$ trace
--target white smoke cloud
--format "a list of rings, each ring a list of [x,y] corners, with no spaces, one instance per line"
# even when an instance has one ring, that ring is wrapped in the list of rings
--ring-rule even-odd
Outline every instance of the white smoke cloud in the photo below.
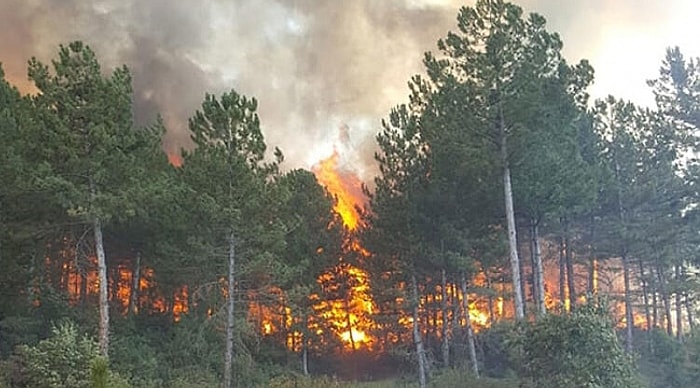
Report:
[[[261,121],[269,145],[282,147],[290,167],[310,167],[318,157],[327,156],[338,137],[338,128],[346,124],[356,155],[351,158],[364,167],[370,165],[380,118],[386,116],[392,106],[405,101],[407,93],[406,83],[412,75],[422,71],[422,52],[435,49],[435,42],[453,28],[460,3],[452,0],[358,0],[336,1],[296,0],[212,0],[190,1],[150,0],[104,0],[88,2],[76,0],[7,0],[0,3],[0,59],[12,83],[26,90],[29,86],[26,77],[26,60],[34,55],[45,61],[54,56],[58,45],[79,38],[94,47],[106,68],[126,63],[134,75],[136,120],[142,124],[150,122],[158,112],[164,116],[169,129],[164,145],[170,152],[189,145],[186,121],[202,101],[205,92],[220,93],[232,88],[259,99]],[[700,24],[693,20],[700,8],[693,0],[657,2],[589,0],[585,1],[531,0],[520,2],[527,11],[536,11],[548,18],[550,29],[561,33],[565,46],[565,54],[572,63],[587,57],[596,69],[595,97],[610,93],[642,103],[652,102],[644,81],[655,76],[666,46],[679,45],[689,55],[700,55],[693,39],[700,35]],[[357,168],[366,180],[372,168]]]

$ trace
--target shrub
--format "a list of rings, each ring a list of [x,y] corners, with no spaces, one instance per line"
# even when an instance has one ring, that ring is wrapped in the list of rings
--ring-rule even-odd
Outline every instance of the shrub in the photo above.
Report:
[[[631,357],[626,355],[618,339],[611,321],[604,307],[592,302],[578,307],[572,314],[549,315],[533,323],[524,323],[515,329],[514,336],[510,342],[515,355],[522,367],[520,371],[525,386],[544,388],[564,387],[577,388],[632,388],[640,386]]]
[[[19,345],[13,359],[15,370],[13,377],[13,385],[26,386],[41,388],[61,388],[65,387],[90,388],[90,367],[93,359],[99,355],[97,343],[87,336],[80,336],[76,327],[72,322],[64,322],[52,328],[50,337],[41,341],[36,346]]]
[[[431,380],[430,385],[431,387],[440,388],[476,387],[483,388],[514,388],[519,387],[517,380],[507,379],[501,379],[483,378],[477,379],[470,373],[462,369],[446,369],[441,371]]]
[[[108,361],[100,357],[97,343],[87,335],[79,335],[76,325],[70,321],[65,321],[52,328],[50,337],[39,342],[35,346],[23,345],[18,346],[10,361],[10,385],[18,387],[47,388],[130,388],[129,384],[117,374],[109,372]]]

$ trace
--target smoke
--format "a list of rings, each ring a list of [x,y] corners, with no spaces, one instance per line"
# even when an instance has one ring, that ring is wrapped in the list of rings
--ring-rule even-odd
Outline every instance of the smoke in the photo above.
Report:
[[[219,94],[232,88],[259,101],[259,113],[268,144],[282,148],[291,167],[307,167],[332,153],[333,142],[338,143],[338,128],[348,126],[345,142],[353,145],[360,175],[367,181],[374,149],[374,135],[380,128],[379,119],[386,116],[393,105],[406,101],[408,78],[422,71],[422,53],[434,49],[436,40],[454,28],[459,2],[452,0],[364,0],[332,1],[310,0],[203,0],[199,1],[139,0],[7,0],[0,2],[0,57],[10,82],[27,91],[31,86],[26,80],[26,60],[34,55],[45,62],[54,57],[58,44],[80,39],[92,46],[106,69],[125,63],[130,67],[134,80],[136,122],[148,125],[160,112],[169,130],[163,145],[169,153],[190,145],[186,122],[203,99],[205,92]],[[692,0],[678,0],[667,3],[628,0],[614,1],[563,2],[556,0],[529,0],[522,3],[525,9],[545,14],[552,29],[561,33],[565,43],[565,54],[574,62],[583,57],[593,60],[600,86],[608,89],[598,95],[613,93],[629,98],[630,82],[645,88],[644,79],[654,77],[666,46],[686,42],[664,40],[669,37],[687,37],[688,46],[695,35],[686,25],[674,26],[671,22],[681,15],[698,15]],[[629,72],[646,72],[628,83]],[[638,49],[633,46],[642,39],[646,44]]]

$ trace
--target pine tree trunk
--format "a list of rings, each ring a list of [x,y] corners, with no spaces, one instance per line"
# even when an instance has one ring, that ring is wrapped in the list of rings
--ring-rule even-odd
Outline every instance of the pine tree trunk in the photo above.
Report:
[[[682,293],[678,290],[676,290],[675,295],[675,303],[676,311],[675,309],[676,319],[676,336],[678,340],[682,340],[683,336],[682,319]],[[675,279],[678,284],[681,284],[681,272],[680,265],[676,264],[674,267]]]
[[[108,279],[113,279],[113,287],[108,287],[108,289],[111,294],[108,300],[115,301],[119,301],[118,297],[119,281],[119,277],[118,268],[112,267],[107,270],[108,275]]]
[[[693,307],[693,303],[688,293],[684,291],[684,301],[687,314],[687,318],[690,331],[690,333],[694,333],[695,329],[694,316]],[[682,266],[682,273],[684,279],[687,275],[686,266]]]
[[[589,291],[591,295],[596,295],[598,292],[598,287],[599,265],[599,261],[595,256],[590,259],[591,267],[590,278]]]
[[[597,294],[598,282],[598,261],[596,257],[595,244],[594,246],[595,238],[595,222],[594,217],[591,217],[590,222],[590,235],[591,247],[589,263],[590,263],[588,285],[588,292],[591,296]]]
[[[624,288],[625,317],[626,321],[626,339],[625,350],[629,355],[633,350],[633,316],[631,300],[631,291],[630,278],[629,259],[627,256],[628,248],[623,236],[620,248],[623,268]],[[615,177],[618,184],[617,189],[617,212],[618,219],[623,230],[626,229],[626,222],[625,211],[622,204],[622,193],[620,187],[620,168],[618,160],[615,158]]]
[[[132,287],[130,295],[129,314],[134,315],[138,313],[139,306],[138,304],[139,300],[140,282],[140,273],[141,253],[137,252],[134,266],[132,270]]]
[[[536,220],[532,220],[531,229],[532,227],[532,244],[534,263],[533,272],[533,278],[536,292],[534,295],[536,307],[538,315],[542,316],[546,314],[544,280],[544,272],[539,241],[539,236],[538,223]]]
[[[692,333],[696,330],[695,329],[694,314],[692,305],[693,305],[692,301],[690,300],[690,296],[687,294],[685,294],[685,306],[687,314],[687,319],[689,327],[689,332]]]
[[[659,266],[657,266],[657,274],[659,285],[659,291],[661,295],[664,311],[663,315],[664,317],[664,322],[666,327],[666,331],[669,336],[673,336],[673,333],[671,313],[670,298],[666,286],[666,280],[664,274],[664,270]]]
[[[413,316],[413,321],[412,328],[414,341],[416,348],[418,362],[419,384],[420,388],[427,388],[427,362],[422,336],[419,329],[418,304],[419,306],[418,288],[415,275],[412,275],[412,294]]]
[[[524,314],[527,315],[528,309],[528,284],[532,284],[531,276],[528,276],[527,271],[527,265],[526,260],[521,259],[526,255],[521,251],[519,251],[519,262],[520,264],[519,269],[519,273],[521,288],[522,302],[522,306]],[[522,250],[522,245],[520,247]],[[529,238],[528,241],[529,244]],[[532,290],[529,291],[532,292]]]
[[[529,278],[524,275],[524,269],[521,273],[521,278],[524,279],[523,283],[529,283],[530,287],[530,294],[532,298],[533,306],[535,306],[535,312],[536,316],[540,316],[538,309],[538,288],[539,288],[537,283],[538,279],[536,275],[536,270],[537,266],[535,256],[535,249],[533,241],[533,237],[532,226],[528,224],[528,230],[529,236],[528,241],[529,245],[530,267],[530,274]],[[524,290],[523,294],[526,301],[527,299],[527,293]],[[527,302],[524,307],[527,313]],[[522,265],[523,260],[521,260]]]
[[[643,300],[645,317],[646,321],[646,328],[649,333],[652,327],[651,316],[647,287],[647,281],[645,276],[645,272],[643,262],[640,258],[639,262],[639,266],[641,283]]]
[[[470,359],[472,366],[472,370],[476,378],[479,378],[479,374],[478,361],[476,356],[475,339],[474,333],[469,312],[469,299],[465,272],[462,271],[460,280],[462,293],[463,312],[466,326],[468,346]]]
[[[227,320],[226,329],[226,347],[224,371],[224,388],[232,388],[232,370],[234,354],[233,344],[234,342],[234,293],[235,289],[234,285],[235,279],[235,237],[233,231],[231,231],[228,240],[228,296]]]
[[[88,270],[84,264],[83,266],[79,266],[80,286],[80,305],[84,307],[87,303],[88,293]]]
[[[658,295],[656,281],[655,281],[653,286],[652,293],[652,313],[653,327],[656,328],[660,327],[659,323],[658,304]],[[650,274],[650,278],[654,278],[654,271],[652,266]]]
[[[302,370],[304,375],[307,376],[309,375],[308,362],[308,342],[306,338],[302,338]]]
[[[100,313],[99,336],[99,346],[101,354],[104,358],[108,358],[109,348],[109,316],[108,289],[107,268],[103,242],[102,227],[100,217],[95,217],[93,221],[93,226],[98,266],[99,288],[99,307]]]
[[[449,367],[450,363],[450,355],[449,332],[449,321],[447,301],[447,278],[445,269],[443,268],[441,271],[441,299],[442,321],[442,347],[443,363],[445,367]]]
[[[487,289],[489,290],[488,295],[488,302],[489,320],[489,324],[492,325],[495,323],[494,301],[494,297],[492,292],[492,282],[491,275],[486,267],[484,271],[486,279]]]
[[[569,220],[565,216],[564,221],[564,234],[565,256],[566,267],[568,288],[569,302],[570,308],[571,310],[575,309],[577,296],[575,286],[575,279],[572,253],[571,245],[571,241],[569,229]]]
[[[504,119],[502,109],[500,112],[501,150],[501,158],[504,189],[504,196],[509,247],[509,253],[512,275],[514,297],[515,317],[518,320],[524,319],[524,305],[520,272],[520,262],[518,254],[517,235],[514,210],[513,198],[510,169],[508,159],[508,154]]]
[[[626,254],[622,254],[622,261],[623,267],[624,289],[625,317],[626,319],[626,335],[625,348],[627,353],[631,354],[633,350],[633,318],[631,298],[630,273],[628,259]]]
[[[564,237],[560,235],[559,240],[559,292],[560,302],[562,306],[567,306],[567,294],[566,289],[567,285],[566,276],[566,265],[565,256]]]

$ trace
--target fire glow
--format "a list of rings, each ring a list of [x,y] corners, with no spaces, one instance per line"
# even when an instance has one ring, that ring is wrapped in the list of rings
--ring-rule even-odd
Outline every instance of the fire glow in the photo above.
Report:
[[[322,311],[322,318],[336,327],[339,338],[351,349],[357,349],[364,345],[369,349],[374,341],[369,332],[375,325],[371,318],[375,306],[370,293],[368,273],[362,269],[344,262],[340,262],[333,270],[321,275],[319,282],[325,290],[328,284],[335,283],[346,283],[339,288],[346,288],[344,298],[340,300],[322,301],[314,308],[318,311]],[[359,226],[360,216],[357,207],[365,202],[361,181],[354,172],[341,170],[339,163],[340,155],[336,150],[332,155],[316,164],[312,170],[320,184],[325,187],[334,197],[336,201],[334,209],[341,217],[345,226],[349,232],[349,251],[365,258],[368,254],[352,234]]]
[[[364,203],[366,199],[362,191],[362,182],[353,172],[341,170],[339,163],[340,155],[336,150],[331,156],[319,162],[312,170],[316,176],[320,184],[324,186],[336,199],[335,209],[340,215],[344,224],[350,231],[354,231],[358,225],[360,217],[356,207]]]

